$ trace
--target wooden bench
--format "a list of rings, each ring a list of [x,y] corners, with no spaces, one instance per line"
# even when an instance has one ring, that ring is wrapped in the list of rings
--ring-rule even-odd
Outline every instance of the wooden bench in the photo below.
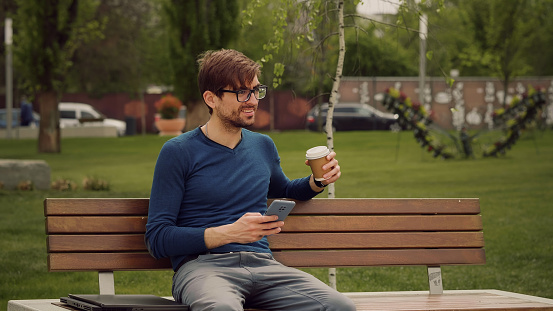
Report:
[[[480,265],[485,263],[485,257],[483,229],[478,199],[314,199],[306,202],[299,202],[286,220],[282,232],[269,238],[270,246],[276,259],[291,267],[357,267],[380,266],[427,266],[429,291],[364,293],[346,293],[355,302],[358,310],[526,310],[530,309],[553,310],[553,300],[495,290],[443,291],[441,265]],[[115,294],[113,271],[172,269],[168,259],[156,260],[149,255],[144,244],[144,235],[149,199],[46,199],[44,203],[46,220],[48,263],[49,271],[99,271],[99,291],[103,294]]]

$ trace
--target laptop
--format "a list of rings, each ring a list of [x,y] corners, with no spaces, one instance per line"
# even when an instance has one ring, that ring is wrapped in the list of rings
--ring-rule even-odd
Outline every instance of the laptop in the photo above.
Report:
[[[152,311],[156,310],[165,311],[185,311],[189,310],[189,306],[167,299],[153,295],[100,295],[78,294],[80,295],[69,294],[68,297],[61,297],[59,301],[80,310],[87,311]]]

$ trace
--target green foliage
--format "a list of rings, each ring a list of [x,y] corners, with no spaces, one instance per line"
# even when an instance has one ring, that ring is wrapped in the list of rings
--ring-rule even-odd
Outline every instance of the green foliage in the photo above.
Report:
[[[14,65],[22,80],[22,84],[31,91],[37,91],[41,92],[53,90],[60,93],[64,88],[64,84],[67,73],[72,64],[72,58],[77,48],[85,42],[101,36],[104,24],[102,20],[98,21],[92,18],[96,3],[88,1],[82,2],[65,0],[61,1],[53,0],[34,2],[17,0],[18,10],[14,21],[14,28],[18,30],[14,35],[14,42],[18,42],[14,46]]]
[[[460,2],[455,9],[460,16],[462,24],[472,43],[460,48],[458,56],[460,61],[461,71],[464,75],[478,75],[491,74],[499,77],[504,80],[530,72],[531,67],[529,66],[528,59],[522,52],[530,46],[534,39],[535,31],[539,26],[533,16],[535,12],[531,2],[493,0],[487,1],[468,0]]]
[[[173,69],[173,78],[174,94],[184,102],[199,100],[201,96],[197,90],[197,70],[196,57],[206,50],[223,48],[239,35],[239,24],[237,20],[240,16],[237,0],[190,1],[168,0],[163,3],[163,11],[168,23],[168,34],[171,65]]]
[[[166,78],[169,66],[168,61],[168,52],[165,35],[161,29],[163,21],[160,19],[159,4],[148,0],[123,0],[118,2],[108,1],[102,1],[95,12],[95,18],[104,21],[103,36],[87,42],[76,50],[68,82],[68,92],[85,92],[97,96],[112,92],[123,92],[134,94],[145,87],[146,83],[154,83],[168,86],[172,81]]]
[[[272,75],[273,88],[276,88],[283,84],[283,80],[285,69],[284,55],[289,54],[295,55],[299,49],[306,48],[306,42],[313,42],[312,32],[316,28],[317,22],[320,22],[319,7],[322,1],[299,2],[291,0],[281,0],[277,1],[263,0],[255,0],[248,4],[242,12],[242,26],[246,33],[256,28],[260,24],[268,24],[273,26],[270,30],[266,30],[262,36],[266,42],[262,44],[263,54],[257,61],[265,68],[273,66]],[[293,56],[288,56],[286,65],[294,67],[293,60],[297,58]],[[263,12],[267,8],[271,8],[271,12],[270,16],[266,16]],[[259,19],[256,15],[261,15],[265,19]],[[258,22],[253,24],[252,20],[256,20]],[[271,23],[267,23],[267,19],[270,19]]]
[[[378,31],[374,25],[369,25],[362,34],[350,33],[346,36],[346,43],[347,55],[344,65],[344,75],[349,76],[416,76],[418,72],[418,64],[412,60],[416,57],[410,53],[396,41],[387,36],[378,38],[375,34]]]

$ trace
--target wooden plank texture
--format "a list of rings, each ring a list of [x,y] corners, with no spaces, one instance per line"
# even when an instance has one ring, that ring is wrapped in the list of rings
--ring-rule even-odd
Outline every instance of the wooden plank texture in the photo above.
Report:
[[[472,291],[447,291],[441,295],[415,294],[412,292],[406,292],[402,294],[398,292],[386,293],[377,293],[373,295],[352,295],[351,298],[354,302],[358,311],[397,310],[424,311],[422,310],[437,311],[474,310],[516,310],[520,311],[541,310],[553,310],[553,300],[542,299],[541,301],[535,297],[524,295],[512,295],[511,293],[491,290],[476,290]]]
[[[144,233],[147,220],[147,217],[143,216],[133,216],[115,217],[95,216],[51,216],[47,218],[46,225],[47,234],[66,233]]]
[[[454,233],[448,232],[441,233],[431,232],[420,232],[418,233],[296,233],[292,234],[284,233],[268,237],[271,249],[275,251],[283,250],[314,249],[380,249],[403,248],[472,248],[484,246],[483,236],[481,232]],[[48,252],[115,252],[146,251],[143,234],[116,234],[112,235],[49,235],[48,240]]]
[[[171,264],[169,259],[165,258],[157,260],[151,257],[149,253],[50,253],[48,256],[48,265],[49,271],[120,271],[143,270],[154,270],[171,269]]]
[[[48,198],[44,200],[44,210],[45,216],[62,215],[142,215],[146,216],[148,212],[149,200],[148,198]]]
[[[479,199],[377,199],[364,198],[360,199],[353,198],[323,199],[317,199],[317,198],[303,202],[298,202],[291,214],[296,215],[301,215],[310,214],[314,215],[321,214],[333,214],[337,215],[352,214],[352,215],[359,214],[480,214]],[[325,200],[323,204],[320,200]]]
[[[367,213],[374,214],[476,214],[480,213],[479,199],[475,198],[461,199],[374,199],[339,198],[331,200],[321,199],[314,199],[302,202],[298,202],[292,213],[297,215],[314,214],[334,214],[338,215]],[[124,199],[104,198],[82,199],[78,198],[70,199],[49,198],[44,201],[45,215],[128,215],[147,215],[149,198]]]
[[[300,251],[274,252],[275,259],[286,265],[294,267],[347,267],[370,266],[419,265],[452,265],[485,264],[485,255],[483,249],[437,249],[433,250],[421,249],[414,249],[410,250],[357,250],[335,251]],[[168,259],[156,260],[147,253],[49,253],[49,271],[107,271],[130,270],[147,270],[170,269],[171,266]]]
[[[286,265],[296,267],[315,267],[382,266],[409,265],[428,265],[432,266],[447,265],[485,264],[485,253],[484,249],[476,248],[478,249],[413,249],[391,250],[354,250],[332,251],[297,251],[273,252],[275,259]]]
[[[484,247],[483,232],[408,232],[406,233],[287,233],[282,233],[268,237],[271,250],[294,249],[374,249],[382,248],[386,249],[393,248],[455,248]]]
[[[144,240],[144,234],[124,234],[126,235],[117,234],[113,235],[50,235],[47,239],[47,248],[48,252],[120,252],[147,251]]]
[[[478,199],[315,199],[304,202],[299,202],[283,228],[282,233],[268,238],[277,259],[288,265],[298,267],[330,267],[353,266],[470,264],[480,264],[485,262],[484,244]],[[49,266],[52,271],[77,270],[107,270],[162,269],[171,268],[166,259],[164,264],[151,258],[145,248],[143,237],[147,220],[148,199],[45,199],[46,226],[48,235]]]
[[[282,228],[283,232],[335,232],[358,231],[473,231],[478,231],[483,229],[481,215],[411,215],[373,216],[359,215],[349,216],[321,215],[319,216],[290,216],[285,220],[285,224]]]

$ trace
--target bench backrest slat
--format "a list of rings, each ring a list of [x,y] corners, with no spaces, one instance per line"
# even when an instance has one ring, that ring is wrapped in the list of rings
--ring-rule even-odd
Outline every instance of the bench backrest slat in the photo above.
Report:
[[[485,254],[483,249],[402,249],[400,250],[352,250],[348,252],[332,250],[310,251],[308,256],[305,252],[296,251],[284,252],[274,252],[275,259],[289,266],[302,267],[340,267],[412,265],[428,265],[432,266],[449,265],[485,264]],[[170,263],[168,259],[153,260],[148,253],[50,253],[49,258],[49,271],[108,271],[131,270],[159,270],[170,269]]]
[[[275,258],[290,266],[299,267],[382,266],[391,265],[484,264],[485,260],[483,233],[478,199],[314,199],[309,201],[297,203],[280,234],[268,237]],[[44,205],[45,209],[47,238],[50,271],[86,270],[101,271],[171,269],[170,260],[155,260],[148,254],[144,244],[144,235],[149,199],[46,199]]]
[[[399,199],[339,198],[330,200],[323,199],[315,199],[299,203],[292,213],[293,215],[318,214],[334,214],[338,215],[347,214],[446,214],[480,214],[479,200],[475,198],[463,199]],[[147,215],[149,199],[145,198],[87,198],[83,199],[77,198],[47,198],[45,202],[45,216],[61,215]]]
[[[147,252],[133,253],[91,253],[49,253],[48,260],[49,271],[114,271],[137,270],[166,270],[171,268],[170,260],[165,258],[158,260],[153,259]]]
[[[282,228],[283,232],[345,232],[390,231],[466,231],[471,230],[482,231],[482,223],[480,215],[451,215],[385,216],[353,216],[349,215],[332,217],[324,216],[291,216],[286,219],[285,226]],[[143,233],[148,216],[48,216],[46,226],[49,234],[80,233]]]
[[[292,215],[286,219],[284,228],[282,228],[283,232],[325,232],[386,231],[454,231],[460,230],[463,231],[471,230],[478,231],[482,231],[482,221],[480,215],[391,215],[387,216],[377,215],[351,215],[330,217],[326,216],[300,216]]]
[[[484,246],[483,236],[482,232],[405,232],[401,233],[281,233],[268,238],[273,251],[294,250],[349,249],[390,249],[413,248],[480,248]],[[48,248],[50,252],[127,252],[146,251],[143,234],[132,234],[128,235],[52,235],[48,236]]]
[[[61,198],[49,198],[45,200],[45,216],[62,215],[147,215],[148,213],[149,199],[139,198]]]

